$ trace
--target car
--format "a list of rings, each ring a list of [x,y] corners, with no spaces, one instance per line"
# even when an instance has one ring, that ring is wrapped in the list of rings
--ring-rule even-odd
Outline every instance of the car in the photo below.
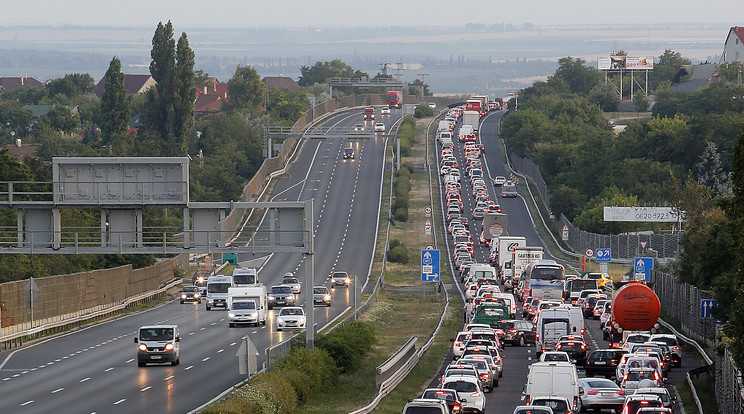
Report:
[[[507,342],[515,346],[523,346],[526,344],[535,344],[535,332],[533,329],[533,325],[530,321],[524,320],[504,320],[499,322],[499,328],[504,331],[504,342]]]
[[[662,380],[658,371],[652,368],[629,368],[624,375],[620,384],[620,387],[624,389],[626,393],[634,393],[637,388],[648,387],[662,387]]]
[[[495,178],[494,176],[493,182],[494,186],[499,187],[503,186],[506,182],[506,177],[502,176],[496,176]]]
[[[649,341],[651,335],[649,332],[641,331],[634,331],[632,332],[624,332],[624,335],[627,335],[622,345],[622,350],[626,352],[630,352],[634,344],[642,344]]]
[[[458,365],[472,365],[476,370],[480,379],[482,388],[488,393],[492,392],[494,386],[498,386],[498,374],[494,376],[493,370],[490,365],[486,362],[484,358],[468,358],[464,357],[458,360]]]
[[[479,382],[478,378],[469,376],[453,375],[447,377],[441,388],[453,389],[457,392],[463,406],[463,412],[469,412],[479,414],[483,414],[485,410],[485,397]]]
[[[294,295],[290,286],[282,285],[276,285],[271,287],[268,293],[268,309],[271,309],[276,306],[295,306],[297,297]]]
[[[133,343],[138,344],[137,357],[137,362],[139,367],[143,367],[148,363],[170,363],[174,366],[180,364],[180,345],[181,339],[177,325],[152,325],[139,327]]]
[[[536,406],[550,407],[554,414],[572,414],[576,413],[572,409],[570,404],[567,398],[563,397],[555,396],[536,396],[531,400],[531,405]]]
[[[623,351],[617,349],[611,348],[609,349],[598,349],[591,352],[588,357],[584,367],[586,376],[590,378],[599,375],[603,376],[609,379],[615,375],[617,366],[623,355]]]
[[[541,362],[572,362],[567,352],[559,351],[545,351],[540,355],[539,360]]]
[[[436,399],[444,401],[452,414],[461,414],[462,408],[458,395],[456,391],[451,389],[434,388],[430,388],[425,390],[422,394],[420,398],[425,399]]]
[[[184,286],[181,291],[180,299],[180,303],[182,304],[188,301],[192,302],[201,303],[202,299],[199,287],[191,285],[189,286]]]
[[[571,362],[577,365],[584,365],[586,361],[587,357],[587,346],[585,342],[574,340],[562,340],[556,344],[555,349],[557,351],[562,351],[567,353],[570,357]]]
[[[614,381],[603,378],[579,378],[581,409],[595,410],[612,409],[618,412],[625,400],[625,391],[620,388]]]
[[[355,123],[351,129],[354,131],[364,131],[365,129],[364,124],[360,123]]]
[[[673,410],[669,408],[661,407],[643,407],[637,410],[635,414],[672,414]]]
[[[385,106],[383,106],[380,111],[380,115],[389,115],[391,114],[391,110],[389,107]]]
[[[306,318],[303,307],[286,307],[281,309],[276,318],[277,331],[280,331],[284,329],[300,329],[305,328]]]
[[[364,110],[363,115],[363,119],[366,120],[371,119],[369,120],[374,120],[375,116],[375,111],[374,107],[366,107]]]
[[[313,286],[313,303],[328,306],[326,307],[331,307],[331,294],[329,289],[325,286]]]
[[[340,271],[336,272],[333,272],[330,277],[331,287],[340,286],[350,287],[351,280],[347,272]]]
[[[640,409],[645,407],[662,408],[663,404],[660,397],[658,395],[650,394],[634,394],[630,395],[626,395],[623,407],[622,414],[637,414]]]
[[[552,408],[546,407],[529,405],[525,406],[517,406],[514,410],[512,414],[553,414]]]
[[[301,282],[290,272],[285,273],[281,282],[282,285],[290,286],[292,293],[297,295],[301,293]]]
[[[661,399],[663,407],[670,408],[677,403],[676,397],[671,395],[668,389],[663,387],[645,387],[636,389],[635,394],[647,394],[658,395]]]
[[[431,109],[436,109],[437,106],[435,102],[429,102],[428,105]]]
[[[376,122],[374,126],[374,131],[377,132],[385,132],[386,128],[385,124],[381,122]]]
[[[355,158],[355,154],[353,148],[344,148],[343,155],[343,159],[353,159]]]
[[[648,342],[663,342],[667,344],[670,348],[672,353],[671,358],[675,367],[680,367],[682,363],[682,352],[676,335],[670,334],[654,334],[649,338]]]
[[[471,332],[463,331],[458,333],[456,337],[451,341],[453,342],[452,349],[453,354],[455,358],[459,358],[464,350],[467,342],[470,338],[472,334]]]
[[[448,414],[450,411],[445,401],[438,399],[430,399],[418,398],[420,399],[415,399],[406,404],[403,409],[402,414],[419,414],[423,413],[430,414]]]
[[[510,182],[507,182],[501,186],[501,196],[505,198],[514,198],[518,197],[518,193],[516,187],[517,186]]]

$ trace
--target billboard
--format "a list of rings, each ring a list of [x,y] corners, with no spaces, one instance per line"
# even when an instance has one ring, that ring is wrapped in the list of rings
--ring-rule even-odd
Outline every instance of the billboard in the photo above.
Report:
[[[678,222],[678,211],[671,207],[609,207],[605,206],[603,211],[604,215],[604,221],[627,222]],[[681,221],[685,221],[685,212],[681,211]]]
[[[654,58],[653,56],[638,57],[628,56],[611,56],[607,57],[598,57],[598,70],[653,70]]]

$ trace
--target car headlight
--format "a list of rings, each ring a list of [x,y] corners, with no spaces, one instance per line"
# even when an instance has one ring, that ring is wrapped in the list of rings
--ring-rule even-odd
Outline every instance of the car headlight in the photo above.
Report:
[[[324,300],[329,301],[331,300],[331,295],[327,294],[324,296]]]
[[[275,299],[273,295],[269,295],[268,298],[268,300],[272,300],[273,301]]]
[[[232,312],[229,312],[228,316],[230,317],[228,318],[234,318],[235,316],[236,315]]]
[[[286,296],[287,300],[294,300],[294,295],[291,294]]]
[[[195,298],[199,298],[200,296],[200,294],[199,293],[195,293],[194,296]]]
[[[181,298],[184,299],[186,298],[186,294],[182,294]]]
[[[139,350],[145,352],[147,351],[147,346],[144,344],[140,344],[139,346]]]
[[[172,343],[167,343],[165,347],[165,350],[168,351],[172,351],[174,347]]]
[[[344,280],[345,284],[350,284],[351,281],[350,278],[349,279],[348,277]]]

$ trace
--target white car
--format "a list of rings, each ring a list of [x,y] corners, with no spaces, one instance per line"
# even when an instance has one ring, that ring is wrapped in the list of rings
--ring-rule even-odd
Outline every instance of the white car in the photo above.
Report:
[[[499,186],[499,187],[505,184],[507,180],[506,181],[506,177],[502,176],[495,176],[493,180],[494,186]]]
[[[374,131],[377,132],[385,132],[386,128],[384,123],[380,122],[376,122],[374,126]]]
[[[286,307],[281,309],[276,319],[277,331],[280,331],[284,329],[301,329],[305,328],[306,322],[306,318],[303,307]]]
[[[383,115],[390,115],[391,113],[391,111],[389,107],[385,106],[383,106],[380,111],[380,114]]]
[[[446,378],[441,388],[453,389],[458,392],[458,396],[461,400],[464,412],[466,410],[473,412],[483,413],[485,409],[485,396],[477,377],[456,375],[446,377]]]
[[[299,281],[291,272],[287,272],[284,276],[281,283],[283,285],[290,286],[293,294],[297,295],[301,293],[301,284]]]

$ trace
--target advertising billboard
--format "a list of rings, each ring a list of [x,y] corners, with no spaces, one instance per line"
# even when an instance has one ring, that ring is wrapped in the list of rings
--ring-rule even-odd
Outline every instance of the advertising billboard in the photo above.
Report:
[[[654,58],[653,56],[638,57],[628,56],[611,56],[607,57],[598,57],[598,70],[653,70]]]
[[[604,207],[604,221],[631,222],[678,222],[678,211],[671,207]],[[685,212],[681,211],[681,221],[685,221]]]

